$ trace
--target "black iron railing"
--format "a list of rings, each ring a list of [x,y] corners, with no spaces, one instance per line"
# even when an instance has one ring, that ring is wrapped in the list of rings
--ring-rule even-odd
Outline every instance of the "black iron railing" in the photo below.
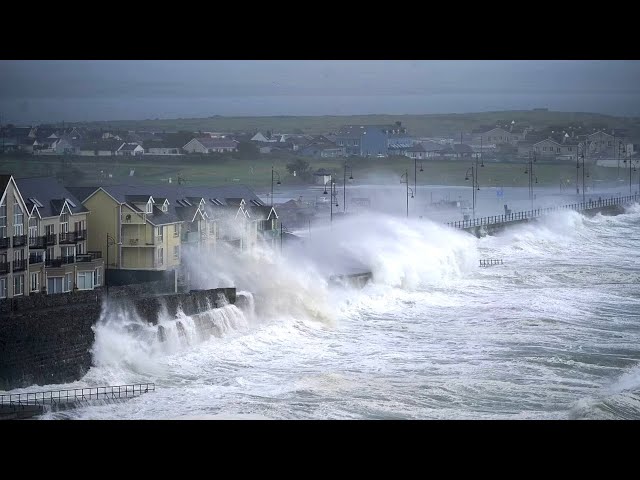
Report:
[[[480,267],[485,267],[497,265],[503,265],[503,260],[501,259],[482,259],[478,262],[480,262]]]
[[[54,405],[58,404],[94,400],[114,400],[135,397],[146,393],[155,391],[155,383],[140,384],[122,385],[63,390],[9,394],[0,395],[0,406]]]
[[[0,237],[0,249],[5,249],[9,248],[10,242],[10,237]]]
[[[76,243],[75,232],[62,232],[58,234],[58,239],[60,244],[72,244]]]
[[[9,263],[7,262],[0,262],[0,274],[7,274],[9,271]]]
[[[85,228],[84,230],[78,230],[74,232],[75,236],[75,238],[74,236],[76,242],[86,240],[87,236],[87,232]]]
[[[13,238],[13,247],[23,246],[27,244],[27,235],[14,235]]]
[[[66,264],[72,264],[76,261],[75,260],[74,256],[63,256],[65,257],[51,258],[47,258],[45,261],[45,265],[48,267],[60,267]]]
[[[90,251],[85,254],[77,254],[76,257],[76,262],[91,262],[95,260],[103,258],[102,257],[102,252],[100,251]]]
[[[29,245],[29,248],[38,249],[44,249],[46,245],[46,241],[44,236],[38,236],[34,237],[29,237],[28,241]]]
[[[43,253],[30,253],[29,258],[29,265],[34,264],[43,263],[44,259]]]
[[[54,245],[58,242],[56,242],[57,236],[54,234],[46,234],[44,237],[46,246],[50,246]]]
[[[593,201],[584,202],[573,204],[532,210],[512,213],[504,215],[489,216],[475,219],[451,222],[446,223],[447,226],[463,229],[487,225],[491,225],[516,221],[527,220],[535,218],[555,212],[568,210],[581,211],[602,207],[627,204],[631,202],[640,200],[640,195],[630,195],[632,196],[618,197]]]
[[[15,260],[11,263],[13,263],[13,272],[22,271],[26,269],[27,265],[27,261],[28,260],[25,259],[21,260]]]

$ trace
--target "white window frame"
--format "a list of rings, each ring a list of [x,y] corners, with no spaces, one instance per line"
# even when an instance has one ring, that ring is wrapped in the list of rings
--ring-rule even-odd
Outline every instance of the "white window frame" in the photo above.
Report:
[[[0,238],[6,238],[7,236],[7,208],[6,203],[2,203],[4,204],[0,204]]]
[[[153,212],[153,204],[152,204],[150,199],[147,203],[145,213],[150,214]]]
[[[64,277],[58,276],[49,276],[47,279],[47,294],[57,294],[64,293],[64,285],[65,281]],[[61,280],[60,285],[61,283],[61,291],[59,292],[52,292],[49,288],[49,281],[52,281],[55,287],[55,279],[59,279]]]
[[[40,273],[38,272],[33,272],[31,273],[30,274],[30,292],[38,292],[39,290],[40,284],[39,279]],[[35,280],[35,287],[34,284],[34,278]]]
[[[157,227],[155,227],[156,231],[155,232],[156,237],[161,241],[163,242],[164,239],[163,234],[163,227],[161,226]]]
[[[93,271],[94,279],[93,281],[94,287],[101,286],[102,284],[102,267],[98,267]]]
[[[14,284],[13,288],[14,288],[13,296],[20,296],[24,295],[24,275],[20,274],[21,275],[14,275],[14,280],[13,284]],[[15,293],[18,291],[17,286],[18,284],[20,287],[20,289],[19,293]]]
[[[60,216],[60,233],[68,233],[69,231],[69,217],[68,213],[62,213]]]
[[[4,278],[0,278],[0,299],[4,299],[7,298],[7,277],[2,277]]]
[[[92,290],[94,286],[93,279],[94,281],[94,272],[92,271],[78,271],[77,276],[77,281],[76,285],[77,285],[79,290]],[[90,288],[81,288],[81,285],[80,278],[82,276],[84,280],[84,286],[86,287],[87,276],[89,280],[89,282]]]
[[[14,200],[14,236],[23,235],[24,231],[24,213],[16,197]]]
[[[63,277],[63,293],[67,293],[72,291],[74,286],[73,281],[73,273],[69,272],[70,273],[65,273]]]
[[[159,266],[163,266],[164,264],[163,251],[163,247],[159,247],[158,249],[157,256],[157,265]]]
[[[176,223],[175,225],[174,223],[174,229],[173,236],[175,237],[179,237],[180,233],[180,225]]]
[[[180,245],[175,245],[174,248],[173,257],[175,260],[179,260],[180,258]]]

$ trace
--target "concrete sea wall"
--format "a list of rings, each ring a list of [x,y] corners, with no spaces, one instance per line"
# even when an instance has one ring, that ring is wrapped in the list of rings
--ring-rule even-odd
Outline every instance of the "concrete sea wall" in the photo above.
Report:
[[[94,342],[93,326],[99,321],[104,302],[135,310],[142,319],[151,323],[157,323],[158,314],[164,309],[172,316],[180,309],[190,315],[229,303],[235,303],[236,295],[235,288],[227,288],[193,291],[188,293],[141,296],[142,291],[148,292],[159,286],[141,284],[110,289],[108,300],[103,291],[80,291],[67,294],[51,295],[35,295],[0,303],[0,391],[40,384],[66,383],[80,379],[90,368],[92,360],[90,350]]]

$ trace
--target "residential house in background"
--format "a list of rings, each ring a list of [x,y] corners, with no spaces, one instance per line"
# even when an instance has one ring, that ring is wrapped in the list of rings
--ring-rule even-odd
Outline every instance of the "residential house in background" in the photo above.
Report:
[[[136,143],[123,143],[116,151],[116,155],[121,156],[138,156],[144,155],[145,152],[143,147]]]
[[[0,299],[10,298],[23,295],[29,295],[27,276],[28,268],[28,247],[26,234],[28,224],[27,207],[24,202],[13,177],[9,175],[0,175]]]
[[[233,152],[237,151],[238,142],[234,140],[224,138],[224,139],[205,137],[198,138],[194,138],[181,148],[188,153],[203,153],[201,154],[216,153]]]
[[[390,154],[400,154],[404,148],[408,148],[414,143],[406,128],[402,126],[399,121],[394,125],[347,125],[342,127],[336,135],[336,143],[338,147],[344,147],[347,155],[372,156],[387,156]]]
[[[81,156],[115,156],[117,152],[124,143],[124,142],[112,139],[108,140],[88,141],[82,141],[77,148],[77,154]]]

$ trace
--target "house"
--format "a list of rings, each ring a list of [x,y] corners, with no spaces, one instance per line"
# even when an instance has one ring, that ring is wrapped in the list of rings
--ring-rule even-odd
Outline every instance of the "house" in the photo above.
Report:
[[[570,137],[566,136],[562,140],[549,137],[549,138],[539,141],[532,145],[532,150],[536,155],[544,157],[550,157],[554,158],[562,156],[567,156],[575,158],[577,148],[577,144]]]
[[[333,158],[346,156],[346,149],[330,142],[314,141],[300,150],[300,154],[307,157],[320,158]]]
[[[112,140],[84,141],[77,148],[78,155],[83,156],[115,156],[117,151],[122,147],[124,143],[120,141],[111,139]]]
[[[116,149],[116,156],[139,156],[144,155],[145,152],[143,147],[136,143],[123,143],[117,151]]]
[[[174,142],[166,141],[149,141],[144,143],[145,155],[182,155],[182,146],[178,145]]]
[[[274,212],[263,212],[264,203],[249,189],[243,186],[203,187],[165,184],[161,185],[127,185],[68,188],[83,198],[81,202],[91,210],[89,248],[101,251],[104,257],[109,259],[109,281],[118,284],[162,279],[168,276],[188,280],[188,273],[183,267],[182,259],[184,255],[196,254],[203,249],[216,251],[220,242],[245,250],[253,248],[264,236],[271,238],[278,227],[261,221],[277,218]],[[107,238],[113,238],[112,242],[108,246]]]
[[[474,139],[475,142],[479,142],[484,145],[489,145],[493,144],[497,145],[504,144],[509,144],[516,147],[518,143],[526,139],[527,133],[531,129],[515,125],[513,122],[511,125],[503,127],[497,126],[492,128],[482,127],[473,131]]]
[[[347,125],[342,127],[336,135],[336,145],[339,147],[344,147],[346,155],[373,156],[386,156],[390,154],[401,154],[405,148],[412,146],[413,142],[405,127],[402,127],[401,122],[397,122],[393,125]]]
[[[466,144],[455,144],[451,145],[447,145],[438,152],[439,156],[452,158],[456,158],[461,159],[471,157],[476,153],[470,145]]]
[[[427,153],[425,149],[421,143],[416,143],[411,147],[405,150],[405,155],[412,159],[422,160],[426,158],[426,153]]]
[[[198,138],[194,138],[181,148],[188,153],[203,153],[201,154],[216,153],[233,152],[237,151],[238,142],[230,139],[220,139],[208,137],[202,137]]]
[[[53,178],[45,177],[14,180],[12,176],[0,176],[0,190],[2,194],[0,201],[0,298],[41,293],[53,294],[70,292],[76,289],[92,289],[102,285],[104,263],[98,253],[87,251],[87,218],[90,212],[67,190]]]
[[[271,132],[266,132],[268,133],[264,134],[262,132],[258,132],[252,137],[251,137],[250,141],[266,143],[277,142],[278,142],[280,138],[272,137]]]

